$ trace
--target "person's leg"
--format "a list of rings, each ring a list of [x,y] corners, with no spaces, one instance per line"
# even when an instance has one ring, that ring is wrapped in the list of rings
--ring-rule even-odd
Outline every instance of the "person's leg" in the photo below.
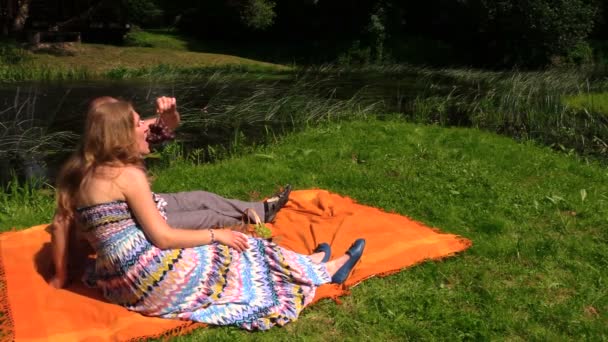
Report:
[[[166,207],[168,222],[171,226],[183,228],[204,228],[230,226],[240,223],[244,218],[245,212],[247,212],[249,222],[254,222],[255,218],[251,212],[254,211],[264,223],[273,221],[277,213],[287,202],[292,188],[288,183],[283,190],[269,198],[263,202],[249,202],[225,198],[216,194],[204,191],[197,191],[159,194],[167,203]]]
[[[232,199],[227,199],[219,195],[205,191],[188,191],[190,192],[167,193],[158,194],[167,201],[166,212],[181,211],[188,211],[205,210],[210,209],[223,215],[238,218],[242,216],[245,209],[249,208],[254,210],[260,215],[264,215],[264,205],[262,201],[256,202],[251,202]]]
[[[277,193],[263,202],[264,204],[265,213],[264,218],[264,222],[273,222],[278,212],[287,202],[289,198],[292,189],[291,185],[287,184],[283,189],[283,190]]]
[[[245,210],[254,210],[261,218],[265,215],[263,202],[249,202],[224,198],[216,194],[204,191],[192,191],[190,192],[168,193],[159,194],[167,203],[166,207],[168,224],[174,227],[187,228],[208,228],[229,226],[238,224],[243,221]],[[253,216],[249,214],[252,223],[254,220]]]
[[[203,210],[167,212],[167,223],[172,227],[176,228],[195,229],[220,228],[239,225],[243,222],[242,218],[229,217],[210,209],[205,209]]]

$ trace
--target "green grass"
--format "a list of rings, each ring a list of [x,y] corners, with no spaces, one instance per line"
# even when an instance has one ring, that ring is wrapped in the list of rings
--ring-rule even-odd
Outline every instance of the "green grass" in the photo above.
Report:
[[[151,47],[183,51],[188,51],[193,49],[188,46],[196,43],[196,42],[183,36],[164,30],[133,30],[128,33],[124,43],[129,46]]]
[[[585,110],[591,112],[599,112],[605,115],[608,115],[608,92],[603,92],[601,93],[585,93],[574,95],[564,97],[563,102],[568,106],[580,110]]]
[[[606,287],[608,271],[608,175],[603,167],[529,143],[517,143],[508,138],[473,129],[424,126],[395,121],[364,120],[347,123],[332,123],[287,136],[268,146],[212,164],[196,165],[184,157],[168,162],[167,166],[153,169],[155,191],[208,190],[230,197],[248,199],[273,192],[279,184],[292,183],[296,189],[322,188],[353,197],[360,202],[406,215],[447,232],[461,235],[473,241],[473,246],[463,254],[438,262],[428,262],[385,278],[369,279],[353,289],[340,306],[327,299],[305,310],[297,322],[262,333],[248,333],[232,327],[201,329],[176,341],[292,340],[605,340],[608,336],[608,294]],[[13,190],[25,196],[1,195],[2,229],[27,226],[48,221],[52,213],[51,195]]]
[[[0,80],[9,81],[32,80],[52,80],[107,79],[119,80],[144,79],[151,82],[177,81],[212,84],[226,93],[221,99],[230,102],[220,104],[221,114],[230,118],[228,127],[233,123],[232,116],[236,115],[238,122],[259,121],[262,116],[275,120],[276,109],[300,122],[310,111],[304,105],[294,109],[292,98],[307,98],[311,93],[299,94],[290,90],[319,85],[315,97],[317,104],[337,94],[352,96],[352,104],[367,106],[368,95],[377,103],[399,103],[387,109],[401,112],[406,120],[421,123],[478,127],[524,140],[532,139],[564,151],[602,158],[608,157],[608,124],[605,113],[608,109],[608,86],[605,69],[559,69],[534,72],[495,72],[467,69],[435,69],[415,67],[408,65],[375,65],[359,67],[332,65],[294,68],[212,51],[227,51],[212,46],[214,42],[198,41],[167,31],[132,31],[126,41],[133,46],[120,47],[107,45],[85,44],[77,45],[63,54],[42,53],[27,55],[18,51],[16,44],[4,44],[15,63],[0,63]],[[232,98],[243,84],[252,81],[261,84],[245,102]],[[209,101],[214,105],[219,101],[217,96]],[[208,128],[198,126],[199,131]],[[179,92],[181,98],[188,97]]]
[[[0,44],[0,52],[10,51],[10,63],[0,57],[0,81],[11,82],[29,80],[75,80],[140,78],[153,77],[176,78],[185,75],[192,75],[204,76],[215,70],[242,70],[266,73],[282,72],[291,69],[286,66],[224,53],[213,53],[195,41],[178,35],[162,32],[135,31],[129,34],[126,43],[131,46],[119,46],[100,44],[66,44],[62,48],[52,47],[39,49],[35,52],[27,51],[10,42]]]
[[[608,88],[604,74],[600,71],[590,70],[550,70],[539,72],[488,72],[473,70],[427,70],[422,72],[427,80],[427,91],[420,94],[413,102],[413,109],[408,116],[413,122],[468,126],[485,129],[524,140],[532,139],[568,152],[605,158],[608,154],[608,124],[604,112],[583,109],[582,103],[603,104],[603,97],[594,94],[603,94]],[[438,94],[436,89],[440,87],[442,78],[446,94]],[[580,94],[576,98],[570,94]],[[451,89],[445,89],[451,84]],[[573,105],[577,102],[582,105]]]
[[[13,229],[27,227],[43,223],[47,223],[51,221],[55,209],[54,190],[48,185],[41,181],[33,180],[25,183],[21,183],[14,179],[4,187],[4,191],[0,192],[0,232],[4,232]]]

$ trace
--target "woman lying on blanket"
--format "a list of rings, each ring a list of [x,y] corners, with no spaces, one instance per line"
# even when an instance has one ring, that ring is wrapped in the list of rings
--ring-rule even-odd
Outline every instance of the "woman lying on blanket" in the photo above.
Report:
[[[253,212],[258,213],[264,218],[264,222],[272,222],[278,212],[287,202],[291,189],[287,184],[282,191],[264,201],[258,202],[250,202],[224,198],[216,194],[204,191],[195,191],[172,193],[161,193],[157,195],[167,203],[165,208],[168,224],[173,227],[194,229],[236,226],[247,219],[253,221]],[[90,246],[78,236],[78,229],[72,227],[74,223],[71,218],[62,217],[58,211],[53,220],[54,234],[53,244],[55,264],[55,275],[50,284],[60,289],[68,283],[68,256],[73,273],[79,274],[80,265],[79,261],[85,258],[91,251]],[[145,140],[150,144],[157,144],[174,138],[173,131],[178,127],[180,120],[175,98],[169,97],[158,97],[156,101],[156,110],[157,116],[143,120],[141,124],[148,129]],[[104,96],[96,98],[90,103],[89,112],[102,104],[120,102],[116,98]],[[70,160],[78,163],[77,159]]]
[[[146,138],[149,130],[129,103],[116,100],[93,107],[88,114],[82,143],[61,171],[57,187],[58,211],[57,216],[59,224],[54,228],[54,246],[65,245],[68,235],[59,231],[68,225],[61,223],[75,221],[97,254],[94,268],[86,273],[85,280],[88,284],[99,287],[108,300],[145,315],[188,320],[221,325],[233,324],[248,329],[265,329],[297,319],[299,312],[312,300],[317,286],[326,283],[343,283],[362,254],[365,243],[362,239],[356,240],[346,254],[328,262],[331,253],[327,244],[320,244],[315,254],[303,255],[284,249],[269,241],[250,237],[230,229],[186,229],[171,227],[166,220],[166,200],[151,192],[141,156],[150,152]]]

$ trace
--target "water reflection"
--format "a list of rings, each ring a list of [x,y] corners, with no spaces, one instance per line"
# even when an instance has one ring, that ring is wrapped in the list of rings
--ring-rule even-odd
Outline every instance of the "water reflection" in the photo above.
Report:
[[[255,139],[261,128],[281,130],[291,126],[322,120],[324,116],[356,109],[371,105],[379,112],[404,112],[408,110],[407,103],[419,93],[425,85],[414,75],[400,74],[375,77],[368,75],[336,75],[318,74],[293,75],[276,79],[259,79],[215,74],[203,80],[182,82],[178,81],[111,81],[29,82],[0,84],[0,151],[0,183],[5,184],[12,176],[9,170],[13,170],[22,179],[44,175],[52,179],[58,166],[65,157],[82,129],[86,108],[90,100],[99,96],[111,96],[131,101],[143,117],[154,114],[154,99],[159,96],[175,96],[178,100],[178,106],[184,120],[177,137],[193,148],[234,143],[235,132]],[[19,142],[8,136],[21,137]]]

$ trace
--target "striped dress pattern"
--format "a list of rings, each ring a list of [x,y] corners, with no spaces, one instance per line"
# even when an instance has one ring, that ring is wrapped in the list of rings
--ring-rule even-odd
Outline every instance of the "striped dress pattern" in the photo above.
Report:
[[[249,249],[240,253],[230,247],[217,243],[190,248],[161,250],[150,242],[125,201],[115,201],[77,209],[85,235],[97,254],[94,265],[85,274],[85,283],[100,288],[107,300],[148,316],[187,320],[217,325],[236,325],[248,330],[266,330],[275,325],[281,326],[296,319],[303,308],[310,303],[315,294],[316,287],[330,281],[325,264],[314,264],[309,257],[285,249],[267,240],[249,237]],[[164,200],[154,194],[157,206],[165,219]]]

